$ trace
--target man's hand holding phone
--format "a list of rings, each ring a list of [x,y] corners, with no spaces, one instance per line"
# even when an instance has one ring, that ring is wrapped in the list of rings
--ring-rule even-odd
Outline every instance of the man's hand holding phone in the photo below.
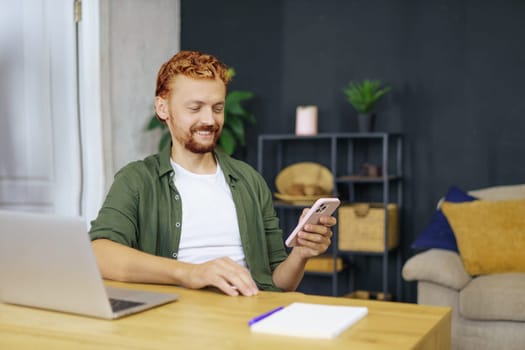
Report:
[[[331,229],[337,222],[336,218],[331,215],[339,205],[340,201],[336,198],[322,198],[314,203],[310,209],[304,209],[298,224],[285,242],[287,246],[293,248],[288,256],[274,271],[272,277],[275,285],[287,291],[291,291],[296,290],[304,274],[304,270],[308,259],[319,255],[325,253],[331,244],[332,231]]]
[[[300,219],[298,224],[286,240],[285,244],[289,247],[297,247],[308,248],[313,251],[307,255],[314,256],[324,253],[330,244],[331,240],[332,232],[330,228],[336,224],[336,219],[331,216],[340,204],[339,198],[319,198],[312,206]],[[308,230],[305,228],[311,228]]]

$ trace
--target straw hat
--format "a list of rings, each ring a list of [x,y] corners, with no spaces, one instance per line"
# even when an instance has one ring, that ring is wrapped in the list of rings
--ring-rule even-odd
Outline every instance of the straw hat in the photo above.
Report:
[[[303,197],[323,195],[327,195],[332,194],[333,188],[333,176],[329,169],[319,163],[311,162],[299,162],[291,165],[283,169],[276,177],[276,187],[280,194],[297,197]]]

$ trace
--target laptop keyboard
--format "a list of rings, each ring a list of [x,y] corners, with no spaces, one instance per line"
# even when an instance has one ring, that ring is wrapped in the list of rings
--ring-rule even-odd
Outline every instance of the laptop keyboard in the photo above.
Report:
[[[109,299],[113,312],[117,312],[123,310],[133,307],[145,304],[146,303],[139,302],[135,302],[126,300],[110,298]]]

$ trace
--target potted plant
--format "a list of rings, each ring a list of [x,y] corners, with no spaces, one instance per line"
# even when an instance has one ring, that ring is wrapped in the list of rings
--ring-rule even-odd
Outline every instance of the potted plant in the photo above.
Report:
[[[373,128],[374,108],[379,99],[392,89],[388,86],[381,89],[381,81],[377,80],[370,80],[366,79],[361,82],[351,81],[346,88],[342,89],[345,95],[347,100],[358,113],[358,130],[361,132],[371,132]]]
[[[231,90],[226,96],[224,112],[224,124],[218,144],[224,151],[230,155],[234,153],[238,145],[245,146],[245,122],[255,123],[255,118],[253,114],[244,109],[242,103],[253,98],[254,94],[249,91]],[[152,130],[158,128],[162,129],[162,135],[158,146],[159,150],[165,146],[172,139],[166,124],[162,122],[153,114],[147,126],[146,130]],[[235,69],[229,68],[228,73],[233,78],[235,75]]]

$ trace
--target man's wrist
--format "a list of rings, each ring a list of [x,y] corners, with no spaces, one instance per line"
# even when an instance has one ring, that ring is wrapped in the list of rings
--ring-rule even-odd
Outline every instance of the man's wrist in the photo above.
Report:
[[[173,284],[185,287],[188,287],[188,282],[190,280],[192,265],[187,263],[182,262],[175,260],[171,260],[169,266],[169,272],[170,277],[173,282]]]
[[[303,269],[309,259],[310,258],[305,256],[300,252],[301,248],[298,247],[294,247],[289,255],[289,258],[297,264],[302,265]]]

